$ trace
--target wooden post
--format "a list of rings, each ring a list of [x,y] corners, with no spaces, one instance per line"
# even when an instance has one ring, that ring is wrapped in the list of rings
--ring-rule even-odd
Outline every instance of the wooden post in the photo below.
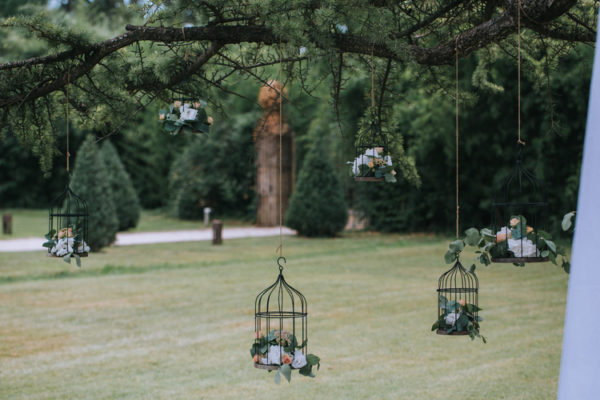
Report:
[[[12,234],[12,215],[10,214],[4,214],[2,220],[3,234]]]
[[[213,245],[218,245],[222,244],[222,234],[223,222],[220,220],[213,220],[212,229],[213,227],[213,242],[212,240]]]

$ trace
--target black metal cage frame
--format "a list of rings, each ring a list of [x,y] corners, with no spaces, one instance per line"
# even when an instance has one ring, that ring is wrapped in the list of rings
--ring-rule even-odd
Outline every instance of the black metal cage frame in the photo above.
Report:
[[[478,279],[474,272],[471,272],[465,269],[458,259],[453,267],[440,276],[438,283],[437,295],[438,307],[437,306],[438,322],[445,313],[445,307],[449,302],[454,301],[458,303],[463,299],[469,304],[477,306],[473,314],[476,320],[478,312],[478,298],[479,284]],[[469,333],[466,329],[459,331],[454,331],[448,334],[445,329],[438,328],[436,333],[442,335],[468,335]],[[442,301],[441,295],[447,300]]]
[[[373,120],[369,126],[367,135],[359,135],[356,142],[355,149],[355,160],[359,159],[363,162],[364,158],[370,156],[365,156],[365,152],[370,149],[383,148],[379,155],[382,159],[389,154],[387,138],[383,134],[379,125]],[[373,182],[380,182],[385,180],[386,177],[364,176],[354,175],[354,181]]]
[[[286,262],[285,257],[279,257],[277,261],[279,268],[279,275],[274,283],[259,293],[255,300],[255,332],[262,332],[267,334],[272,330],[277,330],[283,333],[286,329],[295,336],[299,344],[306,343],[301,350],[297,349],[294,351],[300,351],[306,356],[308,347],[307,343],[308,337],[307,316],[308,318],[306,299],[302,293],[288,284],[283,275],[283,267],[280,261]],[[283,363],[283,352],[280,352],[280,364],[274,364],[254,362],[254,367],[269,370],[277,370]],[[255,337],[255,344],[259,344],[259,339]],[[272,345],[268,344],[267,353]],[[300,336],[296,333],[299,332]]]
[[[79,245],[77,245],[80,240],[82,245],[88,242],[88,220],[89,216],[87,202],[77,195],[71,190],[69,185],[67,185],[64,192],[54,199],[49,210],[49,232],[55,231],[56,236],[61,229],[71,229],[74,238],[77,238],[73,247],[73,253],[81,257],[88,257],[88,252],[78,252]],[[51,248],[48,248],[48,256],[55,257],[51,252]]]
[[[497,244],[506,240],[508,248],[510,229],[510,221],[513,216],[524,216],[526,224],[532,228],[531,232],[527,232],[527,226],[519,229],[521,238],[514,239],[510,238],[513,242],[519,240],[517,246],[518,254],[513,253],[513,257],[508,256],[496,257],[492,256],[491,261],[497,263],[517,263],[544,262],[550,259],[546,256],[542,256],[538,246],[540,229],[544,229],[544,222],[548,205],[546,192],[542,181],[540,180],[524,166],[522,152],[524,146],[518,143],[516,165],[508,175],[499,181],[494,190],[492,209],[492,225],[494,235],[503,234],[504,239],[499,241],[497,236]],[[535,247],[535,254],[524,256],[524,246],[529,244],[529,239]],[[526,238],[528,233],[532,239]],[[525,230],[525,235],[521,234]]]

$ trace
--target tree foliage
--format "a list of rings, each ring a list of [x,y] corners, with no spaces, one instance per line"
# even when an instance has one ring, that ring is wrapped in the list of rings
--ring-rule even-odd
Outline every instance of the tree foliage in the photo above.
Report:
[[[379,92],[399,78],[405,65],[421,65],[422,74],[435,79],[436,71],[430,67],[453,64],[456,51],[461,58],[497,43],[506,51],[514,50],[514,34],[517,28],[517,0],[499,1],[433,1],[429,2],[353,1],[252,1],[212,0],[199,2],[192,0],[158,1],[134,3],[131,8],[117,7],[118,1],[71,2],[61,11],[42,11],[8,18],[0,24],[12,35],[36,38],[40,43],[29,58],[12,57],[0,66],[0,117],[5,127],[10,127],[20,136],[38,143],[44,167],[49,169],[55,141],[54,126],[62,111],[63,91],[70,82],[72,89],[70,102],[82,124],[93,126],[103,135],[111,135],[138,110],[158,99],[167,102],[172,88],[179,93],[193,95],[204,92],[208,97],[217,98],[227,79],[238,74],[245,74],[263,82],[268,79],[265,67],[278,62],[277,48],[280,42],[288,78],[301,80],[319,60],[326,63],[335,79],[331,83],[334,100],[344,88],[345,76],[360,64],[364,74],[368,69],[370,53],[387,68],[377,78]],[[569,50],[571,42],[594,42],[597,2],[585,0],[521,0],[523,18],[519,21],[533,39],[528,45],[540,47],[555,58]],[[80,25],[64,15],[82,12],[102,9],[111,20],[106,26],[125,21],[131,22],[111,37],[110,31]],[[378,103],[387,109],[392,105],[383,95],[378,95]],[[485,75],[478,71],[482,82],[486,82]]]
[[[73,173],[70,184],[73,191],[80,197],[87,202],[89,215],[88,226],[88,245],[95,251],[114,242],[119,225],[116,209],[113,199],[113,194],[107,170],[99,149],[93,136],[89,135],[77,151]]]
[[[414,158],[421,177],[422,187],[417,190],[401,179],[396,185],[357,185],[355,207],[363,211],[369,217],[372,229],[398,231],[431,231],[454,232],[456,214],[455,197],[455,134],[453,93],[429,95],[424,88],[409,89],[407,102],[397,107],[393,114],[397,125],[403,131],[407,148]],[[525,166],[543,181],[548,197],[549,209],[545,228],[555,237],[561,234],[560,221],[565,212],[576,208],[578,186],[584,134],[593,51],[586,46],[580,46],[560,63],[547,81],[540,82],[535,68],[529,64],[523,73],[521,102],[522,110],[522,136],[526,144],[523,151]],[[477,54],[461,62],[460,89],[461,94],[459,155],[460,227],[485,226],[491,222],[490,212],[494,186],[513,168],[517,150],[517,73],[514,59],[498,56],[488,67],[488,78],[497,88],[491,88],[487,85],[473,86],[472,73],[488,54]],[[453,79],[453,70],[440,75],[440,79]]]
[[[106,140],[102,145],[101,150],[101,155],[106,168],[113,199],[119,224],[118,230],[122,231],[136,226],[140,216],[140,206],[138,198],[129,175],[125,169],[117,151],[110,141]]]
[[[343,230],[347,220],[348,214],[343,191],[338,179],[328,159],[327,153],[323,148],[323,142],[317,141],[305,157],[300,170],[295,190],[291,197],[288,210],[285,216],[285,224],[291,228],[297,230],[300,235],[312,237],[317,236],[334,236]]]
[[[255,179],[254,151],[252,133],[257,117],[256,113],[252,112],[233,116],[227,121],[223,121],[207,136],[192,138],[190,145],[173,161],[169,184],[169,195],[177,217],[185,219],[202,219],[204,207],[210,207],[215,215],[251,218],[254,211],[254,194],[252,190]]]

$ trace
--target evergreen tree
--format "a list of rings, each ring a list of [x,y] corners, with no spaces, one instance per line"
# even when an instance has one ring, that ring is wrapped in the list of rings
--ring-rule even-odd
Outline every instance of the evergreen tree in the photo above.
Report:
[[[80,197],[87,202],[89,215],[88,226],[88,245],[95,251],[112,243],[115,239],[118,228],[118,222],[111,186],[106,168],[98,147],[90,134],[80,147],[77,152],[73,174],[71,180],[71,189]]]
[[[228,121],[222,121],[207,137],[194,137],[187,148],[174,160],[169,178],[169,190],[175,212],[178,217],[184,219],[202,219],[204,207],[211,207],[214,215],[246,218],[254,214],[254,194],[251,190],[255,180],[254,151],[252,137],[252,132],[256,119],[254,111],[231,116]]]
[[[305,158],[300,171],[295,191],[290,200],[290,205],[285,217],[286,226],[296,229],[300,235],[312,237],[317,236],[333,236],[342,231],[346,223],[348,214],[341,185],[328,159],[327,154],[323,149],[322,143],[317,141]]]
[[[113,201],[116,208],[116,212],[119,223],[119,231],[126,230],[136,226],[138,222],[140,214],[140,206],[138,197],[135,191],[130,177],[125,169],[115,148],[108,140],[102,145],[101,154],[108,173],[108,178],[111,186],[113,197]]]

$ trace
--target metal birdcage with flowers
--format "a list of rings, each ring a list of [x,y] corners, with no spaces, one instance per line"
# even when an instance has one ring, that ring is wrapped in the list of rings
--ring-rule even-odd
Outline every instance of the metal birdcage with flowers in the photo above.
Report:
[[[355,181],[370,182],[378,182],[383,181],[392,182],[396,181],[394,177],[395,173],[392,166],[392,162],[387,139],[381,130],[380,126],[373,120],[369,126],[368,131],[358,136],[355,147],[355,158],[352,163],[352,172]]]
[[[178,97],[173,94],[171,103],[168,109],[159,111],[159,121],[163,123],[164,129],[172,135],[176,135],[182,132],[186,133],[207,134],[212,123],[212,118],[208,116],[205,110],[207,103],[203,100],[197,98],[183,97]]]
[[[492,228],[496,238],[495,245],[490,249],[491,261],[498,263],[514,263],[518,265],[530,262],[544,262],[549,260],[553,244],[550,235],[543,231],[546,211],[548,206],[546,193],[542,183],[535,175],[525,168],[522,151],[523,144],[519,144],[515,165],[510,173],[499,182],[494,191],[494,197],[492,205]]]
[[[442,335],[469,335],[472,339],[479,335],[479,323],[481,319],[478,315],[479,308],[478,304],[479,284],[478,279],[474,272],[465,269],[458,259],[452,267],[439,277],[437,293],[438,297],[438,310],[437,308],[438,319],[433,325],[432,330],[436,330],[436,333]]]
[[[48,256],[68,258],[64,261],[69,261],[71,256],[75,256],[79,266],[79,257],[87,257],[90,249],[87,244],[88,234],[88,207],[86,201],[81,198],[72,191],[68,185],[64,192],[54,200],[49,210],[49,229],[44,246],[48,248]]]
[[[281,262],[285,262],[285,257],[280,257],[277,261],[279,268],[279,273],[275,282],[259,293],[255,300],[255,333],[254,342],[250,351],[256,368],[272,371],[277,370],[275,381],[279,381],[279,372],[289,381],[292,370],[298,369],[300,374],[313,377],[312,366],[319,366],[320,358],[308,353],[308,323],[307,301],[303,294],[288,284],[283,275],[283,267]]]

